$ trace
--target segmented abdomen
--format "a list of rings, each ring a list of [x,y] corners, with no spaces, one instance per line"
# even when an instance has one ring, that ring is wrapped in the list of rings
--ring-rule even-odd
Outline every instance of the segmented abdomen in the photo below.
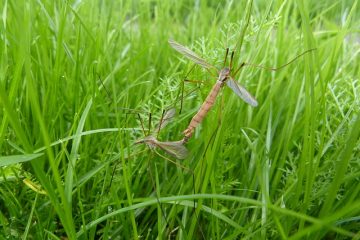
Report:
[[[190,138],[192,135],[194,130],[197,126],[197,125],[201,123],[204,118],[214,104],[217,96],[223,84],[222,82],[218,81],[216,83],[211,90],[204,102],[201,106],[199,110],[196,114],[192,119],[186,130],[184,132],[185,138]]]

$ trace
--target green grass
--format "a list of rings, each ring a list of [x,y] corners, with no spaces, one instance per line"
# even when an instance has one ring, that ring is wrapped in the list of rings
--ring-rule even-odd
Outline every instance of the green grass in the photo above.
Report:
[[[246,21],[246,1],[99,1],[1,0],[0,54],[0,238],[47,239],[152,239],[156,238],[199,239],[360,239],[360,130],[359,97],[360,7],[358,1],[254,1],[251,13],[251,20],[243,38],[240,33]],[[166,43],[170,37],[187,46],[213,64],[221,68],[226,48],[232,49],[242,40],[242,49],[235,54],[235,63],[246,62],[266,66],[281,66],[306,49],[317,49],[276,72],[254,67],[244,67],[236,78],[258,99],[259,107],[253,108],[242,101],[228,88],[224,87],[214,106],[187,145],[191,153],[187,159],[177,162],[191,171],[179,167],[134,142],[143,136],[141,124],[135,111],[139,113],[147,130],[150,111],[153,128],[165,108],[173,106],[180,110],[183,85],[184,93],[182,112],[158,136],[163,141],[180,140],[184,130],[217,79],[177,53]],[[182,84],[185,78],[204,82]]]

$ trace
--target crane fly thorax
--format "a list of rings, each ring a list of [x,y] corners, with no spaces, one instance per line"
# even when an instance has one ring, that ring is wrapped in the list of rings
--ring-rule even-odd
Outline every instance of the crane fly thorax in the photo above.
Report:
[[[221,68],[219,75],[218,81],[222,83],[225,83],[228,78],[230,74],[230,69],[226,67],[222,69]]]

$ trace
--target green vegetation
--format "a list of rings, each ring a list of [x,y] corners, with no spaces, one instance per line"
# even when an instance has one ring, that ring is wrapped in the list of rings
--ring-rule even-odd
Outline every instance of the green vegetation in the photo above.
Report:
[[[198,1],[180,0],[99,1],[1,0],[0,54],[0,238],[47,239],[163,239],[343,239],[360,238],[360,130],[359,97],[360,7],[358,1],[305,1],[299,0],[277,1],[254,1],[247,30],[242,38],[241,31],[245,25],[249,1]],[[185,168],[179,167],[153,152],[144,145],[133,145],[143,134],[138,112],[147,130],[151,111],[151,126],[155,126],[165,108],[175,106],[180,114],[158,135],[161,141],[181,140],[183,131],[216,81],[216,77],[187,60],[171,48],[167,42],[170,37],[187,46],[213,64],[221,68],[227,46],[231,50],[242,41],[242,46],[235,54],[235,65],[246,62],[264,66],[281,66],[309,48],[317,48],[276,72],[256,67],[245,66],[235,78],[258,99],[259,107],[253,108],[240,99],[228,88],[224,87],[215,105],[187,145],[191,155],[182,161],[167,156]]]

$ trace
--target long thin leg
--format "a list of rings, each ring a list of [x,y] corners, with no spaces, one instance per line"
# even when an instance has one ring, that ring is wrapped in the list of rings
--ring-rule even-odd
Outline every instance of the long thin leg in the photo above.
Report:
[[[218,125],[217,127],[211,136],[208,143],[207,144],[201,161],[200,172],[200,177],[198,177],[198,179],[202,179],[203,173],[204,162],[206,153],[208,150],[208,149],[213,141],[218,131],[219,127]],[[202,200],[198,198],[198,202],[195,209],[196,222],[199,224],[199,227],[202,235],[204,239],[206,239],[204,234],[202,230],[201,223],[199,220],[199,216],[198,213],[200,213],[200,210],[202,206]],[[201,192],[201,188],[204,187],[200,185],[202,183],[199,183],[199,187],[198,188]]]
[[[181,95],[180,106],[179,114],[181,114],[183,106],[184,94],[185,89],[184,91],[185,87],[185,81],[182,81],[181,91]]]
[[[207,84],[203,81],[197,80],[190,80],[186,79],[188,80],[184,80],[184,82],[194,83],[203,84]],[[210,85],[209,83],[208,85]]]
[[[189,74],[190,74],[196,65],[197,64],[193,64],[189,71],[186,74],[183,81],[182,80],[181,94],[181,98],[180,107],[179,114],[181,114],[182,109],[183,105],[184,95],[185,87],[185,83],[184,83]]]
[[[149,116],[148,129],[148,135],[150,135],[151,131],[151,127],[152,113],[150,112]]]
[[[157,202],[160,207],[160,209],[165,220],[166,224],[166,226],[165,227],[169,225],[169,224],[166,217],[165,212],[162,207],[162,205],[159,199],[160,195],[160,190],[158,193],[156,186],[156,182],[158,182],[159,181],[154,181],[154,180],[150,164],[150,158],[148,162],[148,166],[151,182],[152,180],[153,191],[154,189],[156,200],[157,198]],[[160,231],[159,235],[162,234]]]
[[[195,174],[191,169],[184,166],[164,156],[155,150],[153,151],[161,157],[168,161],[185,170],[191,173],[192,177],[193,185],[193,191],[194,195],[196,194],[195,181]],[[205,238],[205,236],[202,230],[201,224],[199,220],[198,214],[196,212],[196,208],[197,206],[196,201],[194,198],[193,205],[193,215],[194,213],[198,223],[199,223],[200,231],[203,237],[204,240]]]
[[[315,48],[311,49],[309,49],[305,51],[298,55],[288,62],[283,65],[282,65],[278,67],[270,67],[259,65],[254,64],[250,63],[244,63],[240,66],[248,66],[261,68],[266,70],[275,71],[276,71],[283,68],[292,63],[302,56],[312,51],[318,50]]]
[[[113,169],[109,185],[107,192],[111,193],[110,192],[111,187],[115,174],[115,173],[119,164],[121,163],[119,162],[115,163],[115,166],[112,167]],[[133,157],[146,151],[148,151],[148,149],[144,149],[146,150],[143,150],[139,152],[136,153],[136,154],[128,156],[127,159],[129,159]]]
[[[230,67],[229,67],[231,71],[233,64],[234,53],[236,52],[232,51],[230,61]]]
[[[229,48],[226,48],[226,51],[224,60],[223,67],[225,67],[226,63],[229,50]]]
[[[218,124],[220,126],[222,122],[223,109],[225,109],[224,104],[225,106],[224,101],[224,96],[222,93],[221,100],[221,104],[220,104],[221,106],[219,111]]]
[[[161,129],[161,124],[159,124],[156,135],[156,139],[158,139],[159,133]],[[163,110],[161,118],[159,122],[160,123],[164,122],[163,121],[163,120],[166,110]]]
[[[162,158],[170,162],[183,169],[192,173],[193,175],[193,171],[190,169],[172,160],[161,154],[157,151],[154,149],[153,151]]]
[[[187,77],[196,65],[197,64],[193,64],[193,66],[191,67],[189,71],[185,76],[184,80],[182,82],[181,88],[181,92],[180,107],[179,114],[181,114],[183,106],[183,101],[185,97],[184,95],[185,87],[185,83],[183,83],[187,81],[192,82],[186,79]],[[226,61],[229,49],[227,48],[225,57],[224,62],[225,65]],[[212,73],[209,69],[206,69],[212,76],[217,77],[217,76]]]
[[[253,2],[253,0],[250,0],[247,5],[246,8],[246,21],[241,31],[240,35],[239,40],[236,45],[234,49],[235,52],[238,48],[240,52],[242,46],[245,34],[250,22],[252,6]]]
[[[204,240],[205,238],[206,240],[205,235],[202,229],[201,223],[199,219],[199,217],[196,211],[197,211],[197,205],[196,200],[194,197],[193,204],[193,209],[192,214],[194,214],[197,220],[198,225],[199,223],[199,228],[202,236]],[[195,175],[193,172],[192,176],[193,186],[193,192],[194,196],[196,194],[195,179]]]
[[[166,109],[168,109],[172,106],[176,105],[177,103],[178,102],[182,100],[183,99],[184,99],[194,92],[200,88],[198,87],[196,87],[192,89],[187,93],[183,96],[184,97],[179,100],[180,99],[178,99],[171,103],[172,104],[167,105]],[[180,110],[181,112],[181,107]]]
[[[242,67],[246,66],[255,67],[271,71],[276,71],[281,69],[287,66],[295,61],[302,56],[312,51],[315,51],[316,49],[317,48],[313,48],[305,51],[298,55],[288,62],[283,65],[282,65],[278,67],[270,67],[248,63],[243,62],[233,73],[232,76],[234,77]]]
[[[234,72],[232,76],[234,77],[239,71],[241,68],[245,66],[245,63],[242,63]]]
[[[141,125],[143,132],[144,136],[146,136],[146,134],[142,119],[139,113],[137,115]]]
[[[102,88],[104,88],[105,91],[110,99],[112,100],[111,97],[110,93],[105,86],[104,82],[102,80],[100,75],[98,73],[97,75],[100,82],[101,82]],[[99,90],[101,90],[101,87],[99,87]]]

